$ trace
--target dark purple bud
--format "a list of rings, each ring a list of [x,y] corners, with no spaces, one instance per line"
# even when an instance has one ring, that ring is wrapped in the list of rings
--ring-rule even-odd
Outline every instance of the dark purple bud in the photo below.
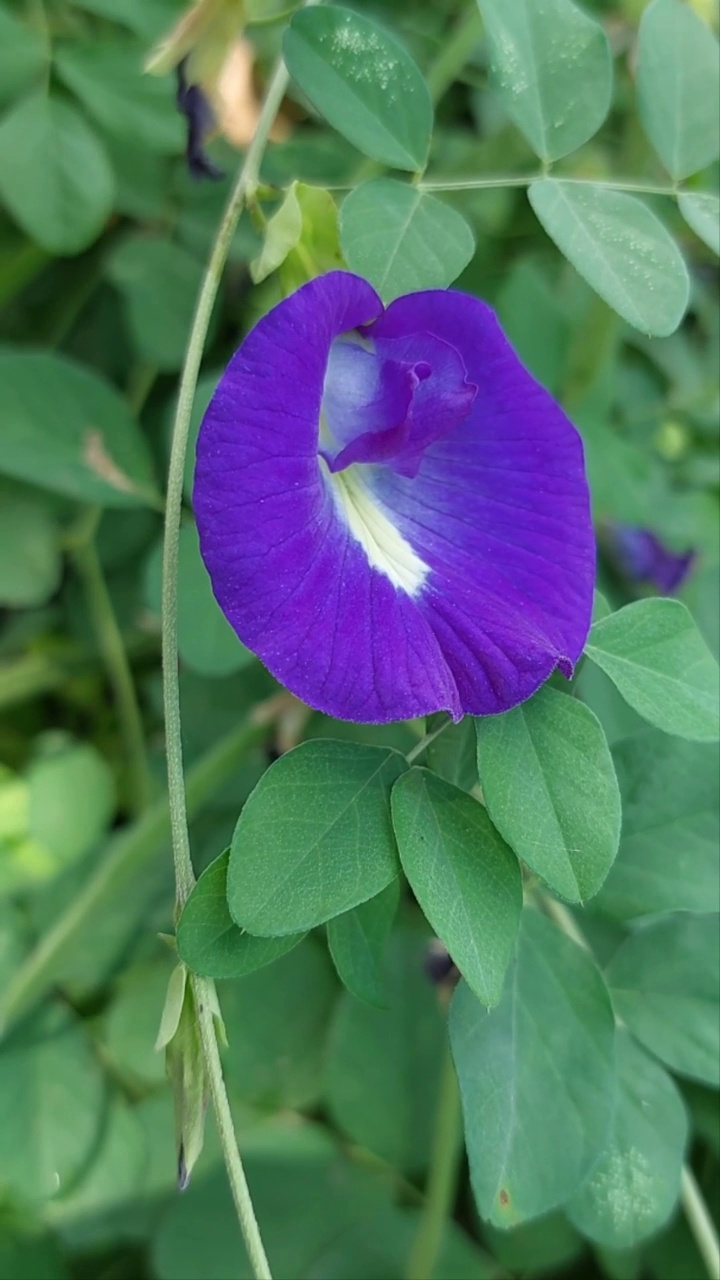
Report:
[[[212,162],[205,151],[205,142],[215,123],[214,114],[210,103],[202,89],[199,85],[188,83],[186,75],[186,59],[177,66],[178,85],[176,99],[177,106],[186,119],[187,131],[186,158],[191,175],[196,179],[208,178],[214,180],[222,179],[225,175],[224,171]]]
[[[433,984],[438,986],[445,985],[454,986],[460,975],[452,959],[444,945],[439,939],[435,938],[428,945],[424,959],[424,967],[426,975]]]
[[[634,582],[651,584],[659,594],[669,595],[677,591],[691,570],[696,560],[696,553],[693,549],[680,554],[666,548],[651,530],[610,521],[605,527],[603,540],[609,555],[623,575]]]

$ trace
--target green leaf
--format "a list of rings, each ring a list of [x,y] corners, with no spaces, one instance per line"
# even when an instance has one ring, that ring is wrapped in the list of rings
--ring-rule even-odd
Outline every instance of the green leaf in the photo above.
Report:
[[[58,1007],[46,1006],[35,1018],[25,1022],[0,1046],[0,1182],[11,1188],[16,1198],[39,1202],[67,1192],[88,1160],[98,1137],[104,1110],[104,1082],[99,1063],[79,1020]]]
[[[289,935],[281,938],[265,938],[255,937],[241,930],[233,921],[227,905],[226,886],[229,851],[225,851],[205,869],[186,902],[177,927],[177,944],[180,957],[192,971],[217,979],[238,978],[265,966],[289,951],[301,941],[304,934]]]
[[[59,77],[80,100],[88,113],[109,136],[131,143],[135,148],[163,154],[180,154],[184,146],[184,127],[166,78],[144,74],[143,63],[148,51],[141,42],[121,42],[116,34],[111,40],[91,39],[84,43],[69,44],[58,48],[55,63]]]
[[[558,159],[582,145],[601,127],[610,107],[613,74],[610,47],[602,27],[568,0],[546,0],[540,7],[535,0],[516,0],[509,5],[500,0],[478,0],[488,43],[492,83],[509,115],[538,155],[546,162]]]
[[[186,521],[180,530],[178,593],[178,625],[180,658],[190,669],[204,676],[220,678],[244,668],[254,656],[243,646],[215,600],[208,573],[201,558],[197,530],[193,521]],[[148,561],[146,576],[146,594],[149,608],[160,617],[162,609],[162,539],[153,550]]]
[[[720,1055],[720,949],[718,945],[719,917],[715,914],[700,915],[679,913],[664,917],[641,927],[626,940],[611,960],[606,974],[617,1013],[642,1044],[673,1070],[717,1087]]]
[[[654,0],[643,11],[638,34],[637,59],[637,87],[639,116],[646,133],[666,169],[677,182],[712,163],[720,153],[720,48],[711,31],[690,6],[678,0]]]
[[[21,100],[0,123],[0,199],[24,231],[45,249],[57,254],[76,254],[93,242],[102,229],[112,209],[114,193],[114,179],[109,160],[99,140],[77,110],[66,101],[40,93]]]
[[[325,6],[302,10],[294,16],[284,36],[283,51],[290,75],[312,104],[336,130],[368,156],[390,166],[413,171],[422,169],[427,156],[433,120],[432,106],[426,84],[411,57],[393,36],[368,18],[341,7]]]
[[[670,1216],[677,1202],[688,1127],[682,1098],[669,1075],[642,1051],[626,1032],[620,1031],[617,1043],[618,1081],[615,1112],[610,1140],[583,1187],[568,1205],[570,1220],[590,1239],[610,1249],[629,1249],[659,1230]]]
[[[57,518],[45,497],[32,489],[0,481],[0,604],[13,608],[31,607],[44,604],[54,593],[60,581],[62,562]]]
[[[563,1203],[577,1191],[606,1144],[612,1120],[615,1084],[614,1023],[607,990],[591,958],[533,909],[524,910],[515,961],[509,973],[502,1002],[488,1013],[463,982],[454,996],[450,1013],[450,1038],[461,1090],[473,1190],[482,1217],[503,1228],[539,1216]]]
[[[452,283],[472,258],[475,247],[473,233],[462,215],[440,200],[405,183],[385,178],[367,181],[356,188],[344,199],[340,214],[341,247],[349,269],[367,278],[376,288],[386,303],[403,294],[421,289],[444,288]]]
[[[557,1211],[507,1230],[493,1227],[486,1223],[483,1228],[483,1237],[492,1251],[492,1255],[508,1274],[526,1277],[548,1275],[554,1277],[567,1271],[568,1264],[584,1251],[585,1243],[561,1211]]]
[[[347,992],[341,999],[328,1046],[325,1095],[333,1120],[353,1140],[396,1167],[413,1173],[425,1167],[429,1160],[440,1070],[445,1039],[444,1022],[434,988],[423,972],[423,960],[427,945],[427,934],[405,927],[394,931],[388,945],[385,967],[387,1008],[379,1009],[359,1001]]]
[[[260,936],[284,935],[312,928],[370,899],[387,886],[397,875],[398,867],[390,815],[390,788],[404,768],[404,757],[392,750],[348,742],[316,740],[305,742],[280,758],[265,773],[243,808],[232,840],[228,878],[228,901],[231,914],[240,926]]]
[[[385,948],[397,910],[400,892],[399,879],[395,879],[379,894],[351,910],[328,921],[327,932],[329,949],[339,977],[344,984],[357,998],[379,1007],[386,1007],[387,1002],[382,973]]]
[[[656,597],[635,602],[593,625],[586,649],[587,656],[606,672],[630,706],[653,725],[667,733],[702,742],[716,741],[720,735],[718,665],[704,642],[687,608],[677,600]]]
[[[686,742],[654,730],[646,730],[619,743],[613,752],[623,800],[623,825],[619,853],[596,903],[600,911],[620,920],[679,910],[702,912],[720,909],[720,819],[717,796],[720,756],[716,747]]]
[[[616,857],[620,831],[620,795],[610,752],[602,727],[592,711],[576,699],[545,686],[527,702],[502,715],[476,719],[479,776],[490,818],[515,853],[557,893],[571,902],[585,901],[598,891]]]
[[[610,306],[632,325],[650,336],[661,337],[673,333],[683,317],[689,297],[689,279],[684,261],[674,241],[652,211],[635,197],[592,183],[565,181],[546,178],[531,184],[528,194],[533,209],[546,232],[575,268]]]
[[[257,284],[280,267],[283,291],[288,294],[315,275],[344,266],[339,246],[337,205],[329,191],[294,181],[286,192],[284,200],[267,225],[262,250],[250,264],[251,277]]]
[[[253,260],[250,265],[251,278],[255,284],[262,282],[284,262],[290,252],[299,243],[302,232],[302,214],[296,191],[298,183],[294,182],[288,189],[280,206],[268,221],[261,251]]]
[[[35,81],[40,79],[48,64],[49,58],[48,44],[40,31],[17,20],[4,9],[0,9],[0,104],[10,103],[21,95]]]
[[[274,963],[231,983],[224,984],[220,990],[221,1007],[229,1044],[223,1059],[228,1082],[233,1095],[249,1103],[271,1110],[308,1107],[318,1101],[321,1088],[321,1069],[326,1049],[326,1037],[337,994],[337,986],[328,957],[314,939],[305,939],[289,954],[276,959]]]
[[[412,889],[426,917],[476,996],[489,1007],[499,1002],[508,966],[512,958],[522,909],[522,879],[517,859],[498,835],[485,810],[475,799],[425,769],[414,768],[398,780],[393,789],[391,803],[394,826],[402,864]]]
[[[60,867],[77,861],[90,851],[106,833],[114,812],[116,799],[113,775],[107,763],[91,744],[78,744],[41,758],[32,764],[27,774],[29,793],[29,833],[32,838],[50,851]]]
[[[170,955],[158,961],[145,961],[125,970],[120,980],[107,1017],[104,1051],[119,1074],[133,1085],[160,1084],[165,1078],[164,1054],[155,1050],[172,965]]]
[[[696,234],[716,255],[720,255],[720,197],[702,193],[681,193],[678,198],[679,209],[686,222]]]
[[[203,273],[202,264],[183,248],[165,237],[139,234],[127,238],[108,256],[106,268],[108,277],[121,293],[134,346],[146,361],[164,371],[174,371],[182,366],[195,307]]]
[[[0,454],[0,471],[79,500],[114,507],[130,506],[159,500],[153,485],[151,452],[120,394],[97,374],[63,357],[48,353],[4,350],[0,355],[0,416],[3,438]]]
[[[567,365],[571,334],[569,321],[558,297],[557,289],[552,286],[530,258],[520,258],[508,273],[497,300],[497,310],[504,331],[523,362],[534,376],[550,390],[556,392],[560,390]]]

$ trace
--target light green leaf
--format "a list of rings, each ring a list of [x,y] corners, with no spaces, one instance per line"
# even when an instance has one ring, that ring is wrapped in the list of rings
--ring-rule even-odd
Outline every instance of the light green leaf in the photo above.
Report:
[[[182,660],[192,670],[204,676],[221,678],[239,670],[252,661],[253,655],[243,646],[215,600],[207,571],[201,558],[197,530],[193,521],[186,521],[181,528],[179,550],[178,613],[179,652]],[[159,618],[161,614],[162,580],[162,539],[154,548],[147,564],[146,587],[148,606]]]
[[[606,1144],[612,1120],[615,1087],[614,1024],[607,989],[591,958],[533,909],[524,910],[515,961],[508,974],[503,1000],[488,1013],[464,983],[457,989],[450,1011],[450,1040],[460,1083],[472,1185],[481,1216],[505,1228],[551,1211],[577,1191]]]
[[[0,103],[4,105],[19,97],[33,82],[39,80],[47,66],[49,55],[48,45],[41,32],[35,28],[15,19],[5,8],[0,10]]]
[[[145,961],[131,967],[123,973],[110,1008],[106,1023],[105,1052],[119,1074],[133,1085],[155,1085],[165,1080],[165,1055],[155,1049],[172,967],[170,954],[157,961]]]
[[[637,59],[637,84],[639,116],[647,135],[666,169],[677,182],[712,163],[720,153],[720,48],[709,28],[689,5],[677,0],[654,0],[643,11],[638,36]]]
[[[302,214],[296,191],[298,183],[294,182],[288,189],[280,206],[268,221],[261,251],[253,260],[250,265],[251,278],[255,284],[260,283],[283,263],[291,250],[298,244],[302,231]]]
[[[229,851],[225,851],[205,869],[191,893],[181,915],[177,930],[178,951],[182,960],[194,972],[217,979],[238,978],[265,966],[289,951],[301,941],[304,935],[300,933],[279,938],[259,938],[242,931],[233,921],[227,905],[226,885]]]
[[[599,128],[609,111],[612,89],[612,62],[608,40],[601,26],[569,0],[513,0],[512,5],[499,0],[478,0],[488,43],[492,80],[506,111],[536,152],[545,161],[553,161],[583,145]]]
[[[641,927],[627,939],[613,957],[606,973],[616,1011],[642,1044],[673,1070],[717,1087],[720,1075],[720,950],[718,946],[720,919],[716,914],[702,915],[680,913],[666,916]]]
[[[496,1005],[501,998],[506,972],[513,955],[522,906],[522,883],[519,863],[492,825],[484,808],[475,799],[425,769],[414,768],[398,780],[392,792],[391,807],[401,860],[412,889],[426,917],[478,999],[486,1006]]]
[[[421,289],[444,288],[452,283],[472,258],[475,247],[473,233],[464,218],[447,204],[405,183],[381,177],[357,186],[345,199],[340,210],[340,229],[342,250],[349,269],[367,278],[376,288],[386,303],[403,294]]]
[[[100,233],[112,209],[114,193],[114,180],[109,160],[100,142],[78,111],[66,101],[40,93],[21,100],[0,122],[0,199],[23,230],[41,246],[55,254],[72,255],[87,247]]]
[[[59,77],[80,100],[88,113],[108,135],[131,143],[137,148],[163,154],[180,154],[184,146],[184,126],[167,79],[145,74],[143,64],[148,49],[142,42],[122,42],[117,34],[110,40],[92,38],[84,43],[67,44],[58,48],[55,63]]]
[[[413,1173],[425,1167],[429,1159],[441,1061],[445,1042],[444,1022],[435,990],[422,969],[428,940],[426,934],[404,927],[394,931],[389,941],[384,969],[388,1008],[374,1008],[346,993],[341,999],[328,1046],[325,1094],[334,1121],[353,1140],[396,1167]]]
[[[153,485],[151,456],[146,442],[120,394],[96,373],[63,357],[48,353],[6,350],[0,353],[0,419],[2,423],[2,448],[0,452],[0,471],[79,500],[114,507],[132,506],[160,500]]]
[[[351,910],[333,918],[327,924],[327,934],[329,949],[339,977],[344,984],[357,998],[380,1007],[386,1007],[387,1001],[382,974],[385,946],[396,915],[400,893],[399,879],[395,879],[379,894]]]
[[[618,1085],[616,1107],[610,1140],[583,1187],[567,1206],[571,1221],[590,1239],[610,1249],[629,1249],[659,1230],[670,1216],[677,1202],[688,1127],[682,1098],[669,1075],[640,1049],[627,1033],[621,1031],[617,1037]]]
[[[583,901],[596,894],[616,857],[620,831],[620,797],[612,759],[602,727],[590,708],[570,696],[544,686],[528,701],[504,714],[476,719],[479,775],[490,819],[516,854],[556,892],[569,901]]]
[[[45,1201],[70,1189],[91,1154],[100,1131],[104,1110],[104,1082],[99,1062],[79,1021],[58,1007],[46,1006],[36,1017],[23,1023],[0,1047],[0,1179],[20,1200]]]
[[[681,193],[678,199],[680,211],[686,222],[696,234],[716,255],[720,255],[720,198],[711,194],[697,193]]]
[[[74,745],[40,758],[30,766],[27,775],[29,791],[29,833],[31,838],[50,851],[58,864],[58,869],[77,861],[92,849],[106,832],[115,808],[115,787],[112,773],[106,761],[90,743]]]
[[[390,788],[404,768],[403,756],[389,749],[338,741],[311,740],[286,753],[267,770],[243,808],[232,840],[228,878],[228,904],[235,923],[260,936],[284,935],[312,928],[374,897],[397,876],[398,866],[390,817]]]
[[[390,166],[413,171],[422,169],[426,160],[433,121],[432,107],[426,84],[408,52],[387,30],[361,15],[337,6],[303,9],[294,16],[284,36],[283,51],[290,75],[309,100],[333,127],[368,156]]]
[[[687,608],[677,600],[656,597],[635,602],[593,625],[586,649],[587,656],[607,673],[627,702],[648,721],[665,732],[701,742],[716,741],[720,735],[718,665],[701,637]]]
[[[720,910],[720,815],[718,811],[718,778],[720,774],[720,758],[717,747],[686,742],[654,730],[648,730],[621,741],[613,751],[623,802],[623,825],[619,853],[596,903],[603,913],[620,920],[679,910],[702,912]]]
[[[58,521],[46,498],[35,490],[0,481],[0,604],[13,608],[30,607],[44,604],[54,592],[59,584],[62,566]]]
[[[683,317],[689,297],[689,279],[684,261],[675,243],[662,224],[647,206],[633,196],[591,183],[564,181],[546,178],[531,184],[528,194],[532,207],[547,233],[576,269],[608,304],[632,325],[650,336],[661,337],[673,333]]]
[[[122,295],[133,343],[144,359],[161,370],[174,371],[182,365],[203,272],[202,264],[185,249],[163,236],[139,234],[127,238],[108,256],[106,267],[108,277]]]

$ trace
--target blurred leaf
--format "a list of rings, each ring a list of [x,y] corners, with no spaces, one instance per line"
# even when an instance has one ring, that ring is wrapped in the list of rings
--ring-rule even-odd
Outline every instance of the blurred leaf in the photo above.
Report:
[[[330,6],[301,10],[293,18],[284,36],[283,51],[290,75],[315,108],[338,131],[365,154],[389,166],[414,171],[424,168],[434,119],[428,89],[413,60],[394,36],[367,18],[344,8]]]
[[[447,717],[443,712],[426,719],[426,731],[431,732],[443,724],[443,731],[427,745],[425,758],[428,766],[433,772],[464,791],[471,791],[478,781],[476,761],[476,736],[472,717],[465,717],[456,724],[448,723]]]
[[[132,506],[156,500],[149,449],[130,412],[118,392],[93,371],[56,354],[5,350],[0,353],[0,416],[3,432],[0,471],[79,500],[114,507]]]
[[[112,209],[114,193],[114,180],[110,163],[100,141],[78,111],[66,101],[39,93],[21,101],[0,121],[0,198],[25,232],[44,248],[56,254],[76,254],[93,242],[102,229]]]
[[[643,11],[638,36],[637,59],[637,87],[639,116],[647,135],[666,169],[676,181],[686,178],[713,162],[720,153],[720,51],[717,40],[692,7],[678,0],[653,0]]]
[[[315,740],[302,743],[270,766],[242,809],[232,841],[228,877],[228,901],[232,918],[250,932],[273,936],[307,930],[374,897],[397,876],[398,867],[390,816],[390,788],[404,767],[404,758],[394,751],[347,742]]]
[[[185,521],[180,532],[178,589],[179,593],[178,610],[179,650],[181,659],[192,670],[207,677],[223,677],[241,669],[252,661],[253,655],[242,644],[215,601],[209,577],[200,554],[197,530],[193,521]],[[163,543],[161,539],[153,549],[147,565],[146,586],[148,605],[157,616],[161,617]]]
[[[151,41],[160,36],[177,19],[178,9],[177,0],[74,0],[77,7],[126,26]]]
[[[46,40],[38,30],[16,19],[5,8],[0,8],[0,105],[11,103],[36,81],[41,79],[49,60],[49,50]]]
[[[612,1120],[615,1086],[614,1024],[608,995],[601,976],[589,956],[530,907],[523,912],[516,959],[509,973],[502,1003],[488,1012],[464,983],[456,991],[450,1011],[450,1038],[461,1090],[472,1185],[481,1217],[504,1229],[540,1215],[560,1205],[579,1189],[607,1142]]]
[[[220,996],[229,1045],[224,1057],[226,1075],[232,1095],[267,1110],[296,1109],[311,1106],[319,1099],[321,1088],[321,1065],[324,1059],[328,1027],[337,993],[337,985],[326,952],[312,939],[307,939],[268,966],[221,987]]]
[[[720,255],[720,197],[701,193],[681,193],[678,198],[680,211],[686,222],[701,240],[718,255]]]
[[[333,918],[327,924],[328,946],[338,975],[349,991],[359,999],[382,1008],[387,1004],[382,972],[385,948],[396,915],[400,893],[399,879],[395,879],[379,894],[351,910]]]
[[[116,1070],[133,1084],[159,1084],[165,1080],[165,1056],[155,1048],[171,968],[170,957],[166,960],[150,961],[127,968],[121,978],[108,1012],[104,1042],[104,1050]]]
[[[491,1247],[493,1255],[506,1271],[526,1277],[538,1275],[558,1276],[584,1248],[583,1240],[560,1211],[555,1211],[542,1217],[509,1229],[500,1229],[484,1223],[483,1236]]]
[[[575,902],[587,900],[598,891],[616,856],[620,832],[620,797],[615,772],[605,735],[592,710],[569,695],[544,687],[525,703],[502,715],[477,718],[478,770],[484,798],[491,820],[516,854],[560,896]]]
[[[45,1006],[34,1018],[24,1022],[0,1047],[0,1182],[6,1184],[18,1199],[43,1202],[69,1190],[91,1155],[102,1124],[105,1099],[104,1076],[80,1021],[58,1006]]]
[[[686,267],[677,246],[662,224],[647,206],[633,196],[591,183],[577,183],[546,178],[531,184],[528,194],[532,207],[547,233],[576,269],[612,308],[631,324],[648,335],[659,337],[672,333],[682,320],[689,298],[689,281]]]
[[[720,1074],[720,951],[718,947],[719,917],[715,914],[703,915],[676,913],[639,927],[623,944],[613,957],[607,970],[607,977],[617,1014],[643,1045],[674,1071],[717,1087]]]
[[[108,135],[133,143],[138,148],[164,154],[181,154],[185,141],[182,117],[176,108],[174,87],[168,79],[145,74],[142,65],[148,49],[141,43],[122,44],[116,36],[110,40],[93,39],[88,42],[64,45],[58,48],[55,63],[60,78],[79,98],[90,115]]]
[[[477,801],[425,769],[413,768],[395,783],[391,799],[393,822],[402,864],[411,887],[428,920],[477,998],[488,1007],[497,1004],[502,994],[506,972],[513,955],[522,906],[522,878],[517,860],[494,828],[484,808]]]
[[[536,0],[515,0],[510,6],[501,0],[478,0],[488,43],[492,81],[506,111],[544,162],[555,160],[578,148],[598,130],[609,110],[612,90],[612,62],[608,40],[601,26],[568,0],[547,0],[540,6]]]
[[[570,326],[555,291],[530,259],[522,257],[511,270],[497,300],[498,315],[507,336],[523,362],[534,376],[553,392],[559,390],[567,362],[570,343]]]
[[[342,267],[343,263],[339,245],[337,208],[331,194],[322,188],[293,181],[287,191],[282,203],[267,224],[262,249],[250,265],[252,280],[257,284],[280,267],[284,293],[289,293],[317,274]]]
[[[444,1040],[444,1024],[436,992],[422,969],[428,935],[405,927],[394,931],[388,945],[384,969],[388,1008],[378,1009],[357,1000],[348,992],[343,995],[333,1027],[326,1060],[326,1100],[335,1123],[353,1140],[396,1167],[413,1173],[425,1167],[429,1158]]]
[[[655,1233],[669,1218],[678,1200],[688,1126],[682,1099],[670,1076],[638,1047],[630,1035],[621,1030],[617,1039],[618,1073],[616,1108],[610,1140],[580,1192],[568,1204],[570,1220],[589,1238],[611,1249],[628,1249]]]
[[[58,524],[55,514],[43,495],[21,486],[0,481],[0,604],[14,608],[37,606],[45,603],[53,594],[59,584],[62,566]]]
[[[107,275],[122,295],[134,345],[145,360],[163,370],[174,371],[182,366],[196,302],[203,274],[202,264],[184,249],[165,237],[136,235],[123,241],[107,258]]]
[[[367,278],[376,288],[386,303],[398,296],[420,289],[445,288],[453,282],[472,258],[475,248],[473,233],[462,215],[441,201],[407,184],[390,179],[380,178],[360,184],[345,198],[340,211],[341,245],[349,269]]]
[[[58,1244],[54,1237],[21,1228],[16,1233],[7,1225],[0,1236],[0,1280],[38,1280],[38,1276],[45,1280],[68,1280],[69,1275]]]
[[[703,912],[720,909],[720,886],[718,788],[720,758],[716,747],[685,742],[654,730],[646,730],[619,743],[613,751],[623,800],[623,823],[619,854],[596,902],[599,910],[621,920],[676,910]]]
[[[665,732],[700,742],[714,742],[720,735],[718,665],[701,637],[687,608],[677,600],[656,597],[635,602],[593,625],[586,649],[587,656],[608,674],[624,698],[645,719]]]
[[[281,938],[257,938],[240,929],[233,921],[227,905],[226,886],[229,851],[225,851],[205,869],[191,893],[177,925],[177,943],[180,956],[188,967],[195,972],[218,979],[238,978],[265,966],[290,950],[302,940],[304,934],[288,935]]]
[[[41,758],[31,764],[27,774],[29,790],[29,832],[32,838],[51,852],[58,864],[58,869],[79,860],[95,846],[106,833],[115,809],[115,787],[112,773],[106,761],[90,743],[71,746]]]

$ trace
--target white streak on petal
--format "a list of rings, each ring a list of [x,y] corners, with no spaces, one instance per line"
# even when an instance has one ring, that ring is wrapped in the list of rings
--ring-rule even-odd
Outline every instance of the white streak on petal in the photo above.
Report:
[[[363,480],[358,466],[352,466],[341,472],[330,475],[322,463],[338,509],[353,538],[361,545],[371,566],[386,576],[392,584],[412,597],[418,594],[430,571],[392,522]]]

